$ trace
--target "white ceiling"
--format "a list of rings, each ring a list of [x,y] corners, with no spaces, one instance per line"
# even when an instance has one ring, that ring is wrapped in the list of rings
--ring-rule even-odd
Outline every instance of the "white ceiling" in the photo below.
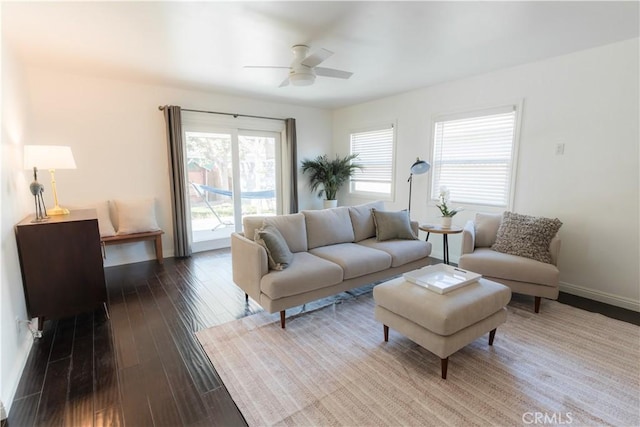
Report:
[[[26,63],[92,75],[132,79],[325,108],[335,108],[443,82],[615,42],[639,36],[639,5],[638,1],[616,2],[339,2],[2,2],[2,37]],[[351,71],[355,74],[348,81],[318,77],[314,86],[278,88],[288,71],[245,69],[244,65],[289,65],[292,59],[290,47],[295,44],[309,44],[312,50],[323,47],[336,53],[321,66]]]

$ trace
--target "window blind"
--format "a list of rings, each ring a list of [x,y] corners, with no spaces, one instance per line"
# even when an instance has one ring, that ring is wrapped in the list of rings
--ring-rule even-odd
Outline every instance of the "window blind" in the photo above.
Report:
[[[434,129],[433,175],[431,196],[432,200],[437,200],[441,187],[445,186],[450,192],[450,202],[485,205],[499,207],[507,207],[509,203],[512,177],[512,167],[515,138],[516,110],[514,106],[510,106],[501,112],[497,112],[469,114],[465,117],[444,118],[436,119]]]
[[[351,140],[350,145],[352,154],[359,154],[355,162],[364,165],[362,169],[356,170],[351,179],[351,190],[356,191],[391,194],[393,173],[393,155],[394,129],[392,125],[390,126],[367,131],[351,133]]]

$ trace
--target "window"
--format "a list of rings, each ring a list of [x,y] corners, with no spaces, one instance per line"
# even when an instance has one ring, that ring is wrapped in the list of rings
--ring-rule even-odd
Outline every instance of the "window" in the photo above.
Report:
[[[360,170],[356,170],[351,179],[350,186],[351,193],[367,193],[377,197],[387,197],[391,198],[393,186],[393,167],[394,161],[393,157],[395,134],[393,125],[384,125],[386,126],[372,128],[362,131],[350,133],[350,154],[358,153],[358,157],[355,161],[364,167]]]
[[[432,161],[433,173],[431,200],[437,200],[442,186],[447,187],[452,202],[498,207],[508,207],[511,203],[511,191],[513,186],[514,168],[516,148],[516,125],[517,117],[515,104],[511,106],[462,114],[436,117],[434,121],[434,149]]]

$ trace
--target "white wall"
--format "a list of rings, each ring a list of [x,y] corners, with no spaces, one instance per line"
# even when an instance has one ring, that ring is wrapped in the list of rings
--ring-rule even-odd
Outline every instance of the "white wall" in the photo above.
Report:
[[[562,243],[559,263],[561,290],[640,311],[639,246],[639,41],[634,39],[602,47],[422,89],[371,102],[336,110],[334,114],[334,145],[337,152],[344,154],[349,152],[348,131],[363,124],[397,120],[396,183],[396,199],[388,205],[396,209],[407,208],[409,168],[417,156],[428,160],[432,149],[431,119],[436,114],[504,104],[522,99],[524,103],[521,127],[519,158],[513,212],[560,218],[564,224],[560,231]],[[438,210],[432,205],[427,205],[429,176],[414,176],[412,218],[425,222],[436,220]],[[460,250],[460,235],[450,237],[450,253],[452,261],[457,261]],[[476,213],[467,210],[454,218],[454,222],[461,226]],[[433,235],[434,255],[442,258],[442,239]],[[564,156],[554,155],[557,142],[566,143]],[[343,192],[341,198],[347,203],[358,203],[364,200],[351,198]]]
[[[78,169],[56,171],[56,177],[60,203],[64,205],[77,206],[95,201],[154,196],[158,201],[158,222],[165,232],[163,242],[166,256],[173,256],[169,177],[164,118],[157,106],[166,104],[179,105],[186,108],[296,119],[298,140],[298,159],[330,151],[331,147],[331,112],[326,110],[303,107],[139,83],[83,76],[30,67],[27,71],[32,139],[30,143],[71,145]],[[108,247],[106,266],[154,259],[152,245],[145,243]],[[300,208],[319,207],[319,202],[307,191],[304,177],[299,176]],[[45,180],[45,197],[50,184]],[[45,198],[49,206],[52,200]]]
[[[32,178],[23,172],[23,144],[28,143],[27,125],[28,109],[24,81],[22,80],[23,70],[8,47],[2,43],[2,89],[1,113],[2,119],[2,164],[0,182],[0,214],[1,232],[0,287],[0,399],[4,404],[8,413],[25,363],[32,343],[32,338],[24,324],[18,331],[16,317],[26,321],[27,316],[14,230],[14,225],[29,214],[33,201],[28,185]]]

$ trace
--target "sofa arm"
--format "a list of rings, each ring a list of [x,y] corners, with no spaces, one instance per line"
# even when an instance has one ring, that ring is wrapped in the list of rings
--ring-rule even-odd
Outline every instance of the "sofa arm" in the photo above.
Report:
[[[552,264],[557,266],[560,247],[561,245],[561,241],[560,237],[556,234],[552,240],[551,240],[549,248],[549,251],[551,255]]]
[[[232,278],[235,284],[256,301],[260,302],[260,282],[262,277],[268,273],[267,255],[265,249],[253,241],[246,238],[240,233],[231,233]]]
[[[467,254],[473,252],[475,247],[475,225],[473,221],[468,221],[465,225],[462,232],[461,255]]]

